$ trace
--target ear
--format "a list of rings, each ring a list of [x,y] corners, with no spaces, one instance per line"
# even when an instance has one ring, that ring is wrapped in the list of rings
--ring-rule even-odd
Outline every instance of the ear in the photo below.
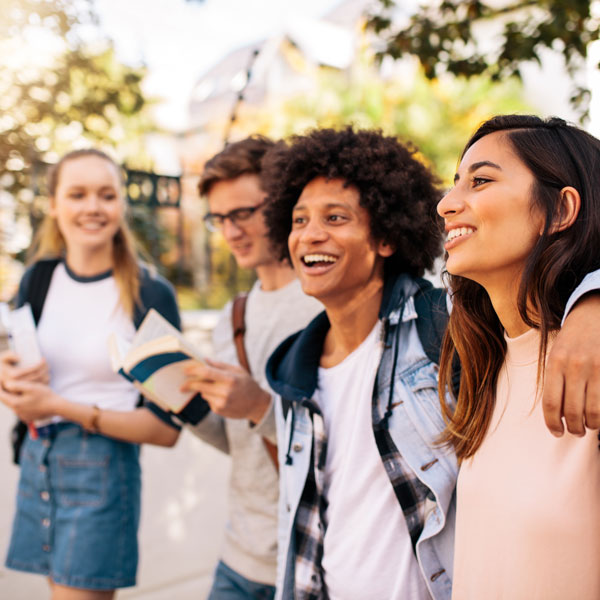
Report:
[[[578,191],[571,186],[565,186],[560,193],[560,203],[558,212],[550,229],[550,233],[556,233],[564,230],[573,225],[579,213],[581,205],[581,199]]]
[[[385,242],[379,242],[377,245],[377,252],[381,257],[386,258],[394,254],[395,250],[389,243]]]

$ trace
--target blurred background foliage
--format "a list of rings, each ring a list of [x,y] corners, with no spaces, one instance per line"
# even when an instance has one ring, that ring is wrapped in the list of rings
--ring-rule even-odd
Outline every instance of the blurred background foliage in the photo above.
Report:
[[[151,161],[144,147],[144,135],[156,129],[148,111],[153,102],[145,97],[141,85],[146,72],[144,68],[124,65],[117,59],[111,41],[102,35],[89,0],[0,0],[0,177],[1,245],[2,255],[16,255],[22,258],[33,231],[47,209],[45,178],[47,164],[55,162],[62,154],[76,148],[94,146],[105,150],[120,162],[125,158],[139,168],[151,168]],[[154,218],[140,207],[136,211],[137,233],[147,244],[162,235]]]
[[[386,77],[371,47],[366,46],[358,53],[356,62],[347,73],[322,66],[314,70],[312,91],[281,100],[276,100],[263,107],[241,107],[236,118],[238,137],[241,131],[255,131],[276,139],[302,133],[314,127],[328,127],[339,128],[349,124],[362,128],[379,128],[387,134],[397,136],[417,147],[424,162],[448,185],[452,181],[460,152],[475,127],[491,114],[533,110],[523,98],[520,82],[514,79],[498,83],[485,75],[465,79],[447,75],[430,80],[416,61],[407,61],[399,68],[392,68]]]
[[[487,74],[496,82],[512,77],[521,78],[522,63],[533,61],[540,64],[546,51],[562,54],[565,70],[572,82],[571,103],[584,123],[589,115],[590,90],[581,80],[589,45],[600,38],[600,14],[596,0],[509,0],[505,1],[457,0],[446,0],[422,3],[408,21],[395,18],[402,3],[397,0],[376,0],[377,7],[369,15],[368,24],[379,40],[378,53],[379,58],[387,56],[395,59],[410,55],[418,57],[427,78],[434,79],[445,73],[468,77]]]
[[[201,220],[203,208],[197,197],[196,182],[204,161],[222,148],[225,139],[237,140],[257,131],[276,139],[320,126],[341,127],[351,123],[358,127],[374,127],[416,145],[422,160],[438,174],[444,185],[450,185],[461,149],[474,128],[493,113],[535,111],[524,99],[520,77],[522,63],[542,61],[545,50],[561,53],[574,86],[573,100],[584,119],[587,112],[588,91],[576,77],[590,43],[598,38],[598,19],[590,8],[593,2],[559,0],[490,2],[447,0],[429,2],[408,16],[404,4],[393,0],[375,0],[375,7],[356,24],[356,46],[351,66],[337,69],[309,60],[291,40],[282,41],[279,62],[305,83],[301,93],[270,93],[266,88],[259,103],[238,99],[213,115],[190,151],[197,159],[193,169],[184,173],[184,210],[168,208],[158,211],[142,203],[131,204],[130,222],[148,254],[156,258],[162,271],[181,286],[180,299],[183,307],[219,307],[237,291],[253,284],[254,273],[238,270],[222,238],[205,233]],[[93,0],[0,0],[0,278],[5,296],[15,283],[7,274],[14,271],[14,257],[22,259],[33,229],[45,210],[44,164],[55,162],[62,153],[78,147],[93,145],[106,150],[129,168],[151,171],[153,164],[146,147],[149,133],[158,132],[151,113],[156,101],[144,94],[145,67],[122,64],[95,15]],[[171,133],[171,139],[181,142],[184,136]]]

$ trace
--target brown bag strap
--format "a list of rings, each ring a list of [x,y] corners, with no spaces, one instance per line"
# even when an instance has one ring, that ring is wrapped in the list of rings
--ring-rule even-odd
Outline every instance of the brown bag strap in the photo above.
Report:
[[[251,375],[251,371],[246,352],[244,341],[245,331],[245,312],[248,293],[240,293],[234,298],[232,310],[232,319],[233,337],[239,363]],[[278,465],[277,446],[264,437],[262,437],[264,445],[277,471]]]

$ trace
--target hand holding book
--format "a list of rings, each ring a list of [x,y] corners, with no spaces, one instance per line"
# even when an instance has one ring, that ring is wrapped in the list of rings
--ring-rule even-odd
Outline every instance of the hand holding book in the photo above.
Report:
[[[17,385],[21,382],[31,382],[35,384],[44,384],[40,387],[46,388],[49,381],[49,373],[47,364],[44,360],[38,343],[36,329],[30,305],[26,304],[12,311],[6,303],[1,303],[0,308],[0,327],[2,331],[3,351],[0,355],[0,383],[4,389],[14,387],[10,384]],[[31,437],[37,438],[36,425],[44,424],[44,422],[28,423],[28,427]]]
[[[203,360],[197,350],[185,339],[183,335],[156,311],[152,308],[143,320],[130,345],[114,334],[109,338],[109,352],[113,369],[131,381],[142,394],[162,408],[175,413],[180,413],[197,393],[193,391],[180,391],[186,378],[184,371],[186,365]]]

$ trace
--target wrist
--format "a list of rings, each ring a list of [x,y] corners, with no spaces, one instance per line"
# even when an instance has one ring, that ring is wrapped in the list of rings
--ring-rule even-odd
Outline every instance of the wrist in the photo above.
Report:
[[[84,427],[88,432],[96,434],[100,432],[100,425],[99,423],[101,411],[97,404],[90,407],[91,411],[85,422]]]
[[[262,421],[270,406],[271,402],[271,395],[267,392],[261,389],[261,394],[258,396],[251,412],[248,416],[248,419],[253,427]]]

